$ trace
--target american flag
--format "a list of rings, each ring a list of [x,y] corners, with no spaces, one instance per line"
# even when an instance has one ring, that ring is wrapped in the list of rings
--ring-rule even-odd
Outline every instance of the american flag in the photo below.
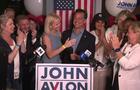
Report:
[[[92,20],[94,13],[93,14],[94,10],[94,0],[54,0],[54,8],[56,12],[61,18],[61,26],[60,31],[63,31],[68,29],[69,27],[71,16],[71,15],[76,9],[80,8],[86,10],[88,14],[86,29],[89,31],[90,29],[90,21]]]

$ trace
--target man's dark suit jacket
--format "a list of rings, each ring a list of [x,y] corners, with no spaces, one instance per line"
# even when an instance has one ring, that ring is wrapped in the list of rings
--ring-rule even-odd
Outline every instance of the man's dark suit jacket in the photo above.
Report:
[[[92,54],[90,57],[90,58],[94,58],[95,48],[95,37],[90,33],[86,30],[85,29],[82,35],[78,45],[75,52],[78,56],[79,55],[87,50],[88,50],[93,53]],[[62,62],[65,63],[69,63],[82,64],[80,63],[85,64],[89,63],[89,61],[88,60],[82,61],[84,60],[71,60],[70,55],[72,52],[73,54],[73,50],[71,46],[70,48],[65,49],[62,53],[61,56]],[[62,35],[62,39],[61,40],[63,44],[64,44],[67,39],[70,38],[71,38],[72,30],[67,30],[63,32]]]

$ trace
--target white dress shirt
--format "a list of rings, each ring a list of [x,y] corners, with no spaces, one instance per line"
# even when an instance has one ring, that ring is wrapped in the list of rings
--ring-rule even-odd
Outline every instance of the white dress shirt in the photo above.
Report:
[[[18,79],[19,78],[20,68],[19,53],[19,51],[18,51],[14,59],[14,79]],[[13,45],[9,47],[13,50],[15,46],[15,43],[14,41],[14,45]]]

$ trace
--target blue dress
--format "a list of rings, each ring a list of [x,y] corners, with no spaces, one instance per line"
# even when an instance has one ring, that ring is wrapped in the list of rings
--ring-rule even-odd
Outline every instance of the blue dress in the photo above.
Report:
[[[52,49],[54,50],[60,48],[62,45],[61,41],[60,34],[58,31],[57,34],[55,36],[50,33],[49,36],[49,37],[52,42]],[[50,57],[49,59],[45,53],[42,58],[42,61],[45,63],[61,63],[60,55],[57,55],[50,59]],[[46,48],[47,48],[47,47],[46,46]]]

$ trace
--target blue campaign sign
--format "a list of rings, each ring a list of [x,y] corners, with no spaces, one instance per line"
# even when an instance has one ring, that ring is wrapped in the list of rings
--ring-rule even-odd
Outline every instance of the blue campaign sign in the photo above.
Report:
[[[81,64],[83,65],[79,64],[37,64],[36,67],[36,90],[93,90],[93,68],[92,68],[87,64]]]

